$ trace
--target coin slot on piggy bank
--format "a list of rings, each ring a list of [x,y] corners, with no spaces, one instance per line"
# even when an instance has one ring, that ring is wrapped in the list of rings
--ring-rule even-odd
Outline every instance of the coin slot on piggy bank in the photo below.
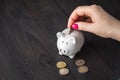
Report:
[[[82,32],[77,30],[72,31],[69,35],[69,28],[64,29],[62,32],[58,32],[56,35],[58,39],[57,40],[57,47],[60,55],[70,56],[68,57],[72,59],[73,59],[76,54],[76,53],[80,51],[84,43],[84,37]]]

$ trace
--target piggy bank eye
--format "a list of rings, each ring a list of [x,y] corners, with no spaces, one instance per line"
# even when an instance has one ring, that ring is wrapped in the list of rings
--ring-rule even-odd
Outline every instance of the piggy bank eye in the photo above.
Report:
[[[64,43],[64,41],[61,42]]]
[[[68,44],[68,42],[65,43]]]

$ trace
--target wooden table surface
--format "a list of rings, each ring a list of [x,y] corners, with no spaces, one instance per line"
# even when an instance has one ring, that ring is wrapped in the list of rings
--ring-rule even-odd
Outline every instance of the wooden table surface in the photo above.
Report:
[[[119,80],[120,78],[120,42],[110,39],[106,39],[102,38],[90,33],[86,32],[84,32],[85,39],[85,43],[81,51],[77,54],[75,58],[71,60],[67,57],[58,55],[58,52],[56,44],[57,39],[56,34],[59,31],[61,31],[66,28],[68,18],[71,13],[77,6],[84,5],[97,4],[102,6],[105,10],[118,19],[120,19],[120,1],[118,0],[109,1],[111,0],[0,0],[0,80]],[[80,74],[77,70],[77,66],[74,65],[75,60],[81,58],[85,60],[86,61],[86,65],[90,68],[89,72],[84,74]],[[68,66],[66,67],[70,69],[70,71],[69,75],[64,76],[60,76],[58,72],[59,71],[56,67],[56,63],[61,60],[62,60],[66,62]]]

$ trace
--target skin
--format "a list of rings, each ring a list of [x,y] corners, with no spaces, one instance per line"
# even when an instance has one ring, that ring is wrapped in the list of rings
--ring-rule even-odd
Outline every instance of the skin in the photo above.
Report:
[[[90,32],[102,37],[106,38],[110,38],[120,41],[120,21],[115,18],[106,12],[102,7],[95,5],[91,5],[89,6],[80,6],[75,9],[71,14],[68,21],[68,25],[66,26],[71,27],[73,23],[74,24],[78,24],[78,29],[84,31]]]

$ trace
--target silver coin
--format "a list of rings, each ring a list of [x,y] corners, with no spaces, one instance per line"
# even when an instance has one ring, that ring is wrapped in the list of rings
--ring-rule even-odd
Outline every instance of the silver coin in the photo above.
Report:
[[[85,64],[85,60],[81,59],[79,59],[75,61],[75,64],[78,66],[83,66]]]
[[[69,69],[67,68],[61,68],[59,71],[60,76],[61,75],[65,75],[69,74]]]

